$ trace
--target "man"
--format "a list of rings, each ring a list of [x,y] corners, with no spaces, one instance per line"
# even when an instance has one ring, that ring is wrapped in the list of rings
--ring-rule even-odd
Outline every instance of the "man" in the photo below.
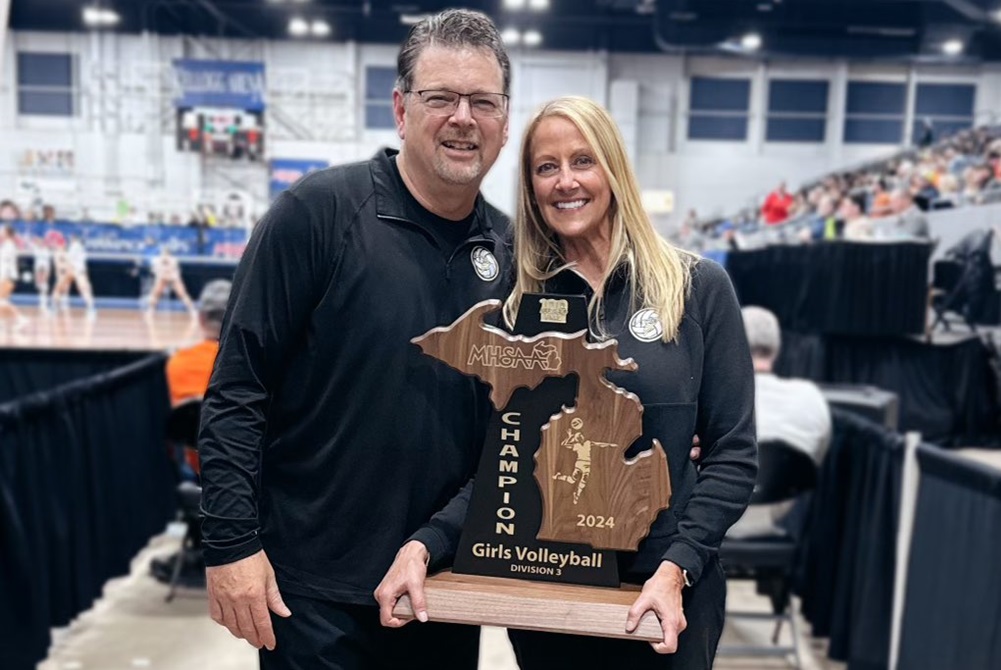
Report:
[[[917,206],[911,193],[906,189],[897,189],[892,193],[891,205],[894,217],[889,220],[889,226],[881,227],[881,231],[886,237],[913,239],[929,239],[929,224],[926,216]]]
[[[223,279],[209,281],[203,288],[198,301],[198,317],[204,340],[193,346],[176,351],[167,361],[166,374],[171,406],[175,408],[188,401],[200,401],[205,394],[219,347],[218,342],[222,322],[231,290],[231,282]],[[198,483],[200,470],[197,452],[193,448],[192,444],[175,444],[174,458],[182,481]],[[165,558],[153,558],[150,565],[151,574],[159,581],[169,584],[172,580],[176,561],[181,559],[183,552],[177,552]],[[194,582],[201,581],[204,571],[200,552],[194,557],[189,552],[182,576],[187,572]],[[193,537],[195,547],[201,549],[201,535],[196,533]]]
[[[186,400],[203,397],[207,389],[214,362],[219,348],[219,338],[223,318],[231,290],[231,281],[220,279],[206,283],[199,297],[197,313],[204,340],[191,347],[175,352],[167,362],[166,373],[172,407]]]
[[[749,306],[741,309],[755,372],[755,409],[757,442],[780,440],[810,455],[818,465],[823,459],[829,446],[831,435],[831,420],[828,404],[816,385],[809,381],[798,379],[780,379],[772,371],[781,347],[781,333],[778,321],[772,312],[758,306]],[[736,538],[780,533],[778,522],[791,510],[791,503],[780,503],[773,505],[751,505],[726,535]]]
[[[510,65],[496,27],[483,13],[450,9],[416,24],[401,48],[393,104],[402,150],[381,152],[369,161],[311,173],[280,196],[257,226],[236,273],[214,373],[204,402],[200,444],[203,489],[204,543],[212,618],[260,649],[263,669],[406,667],[476,668],[479,630],[431,622],[398,628],[382,627],[372,593],[384,575],[385,624],[401,626],[389,613],[392,601],[440,561],[447,533],[459,531],[446,506],[473,477],[490,411],[483,385],[422,354],[411,338],[453,321],[480,300],[503,297],[502,269],[510,262],[502,242],[507,220],[479,196],[479,186],[507,139]],[[417,596],[418,619],[428,618]]]

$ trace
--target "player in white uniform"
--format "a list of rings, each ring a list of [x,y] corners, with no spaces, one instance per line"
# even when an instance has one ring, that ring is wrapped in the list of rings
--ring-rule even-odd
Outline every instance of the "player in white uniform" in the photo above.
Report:
[[[10,301],[18,276],[18,253],[14,238],[14,232],[12,226],[4,225],[0,230],[0,316],[11,319],[15,329],[21,329],[29,322]]]
[[[96,317],[92,290],[87,272],[87,264],[86,251],[81,240],[75,236],[71,241],[67,249],[57,248],[55,255],[56,277],[56,285],[52,294],[53,305],[64,310],[68,310],[68,296],[71,283],[75,285],[86,305],[88,319]]]
[[[166,244],[162,244],[160,249],[161,253],[150,261],[152,271],[154,278],[153,286],[149,294],[149,300],[147,308],[148,312],[155,311],[157,303],[164,291],[169,287],[184,304],[189,312],[193,315],[197,314],[194,304],[187,291],[181,276],[179,262],[177,258],[171,254]]]
[[[53,264],[53,254],[44,237],[35,237],[32,241],[33,254],[34,258],[33,265],[34,280],[39,299],[38,304],[40,313],[50,314],[49,295]]]

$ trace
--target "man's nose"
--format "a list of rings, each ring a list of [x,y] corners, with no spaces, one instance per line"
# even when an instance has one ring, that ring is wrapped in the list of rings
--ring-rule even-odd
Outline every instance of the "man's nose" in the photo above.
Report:
[[[467,97],[460,97],[456,107],[449,120],[455,123],[464,125],[472,123],[473,118],[469,98]]]

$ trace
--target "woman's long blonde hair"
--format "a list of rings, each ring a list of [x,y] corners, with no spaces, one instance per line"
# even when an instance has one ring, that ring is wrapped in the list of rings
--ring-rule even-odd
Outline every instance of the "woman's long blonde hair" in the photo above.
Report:
[[[632,292],[631,312],[641,307],[654,309],[662,322],[664,342],[673,341],[677,336],[691,284],[691,270],[698,257],[673,246],[658,234],[642,206],[640,193],[634,173],[626,154],[623,140],[613,119],[601,106],[584,97],[560,97],[548,103],[538,112],[525,129],[521,146],[518,206],[514,226],[515,287],[504,304],[504,317],[509,327],[513,327],[523,294],[541,292],[544,282],[571,264],[565,257],[558,236],[546,224],[534,194],[532,183],[532,139],[540,123],[546,118],[561,117],[573,123],[590,146],[610,186],[611,245],[608,264],[603,273],[599,286],[588,306],[589,316],[601,312],[604,288],[609,278],[620,265],[625,267]]]

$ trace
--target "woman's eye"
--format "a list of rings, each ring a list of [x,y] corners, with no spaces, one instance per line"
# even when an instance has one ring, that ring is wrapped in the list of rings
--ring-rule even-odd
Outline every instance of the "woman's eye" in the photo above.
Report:
[[[555,171],[555,166],[551,163],[540,164],[536,169],[536,173],[539,175],[545,175],[550,174]]]
[[[589,166],[594,164],[594,160],[588,156],[579,156],[575,161],[575,165],[585,166]]]

